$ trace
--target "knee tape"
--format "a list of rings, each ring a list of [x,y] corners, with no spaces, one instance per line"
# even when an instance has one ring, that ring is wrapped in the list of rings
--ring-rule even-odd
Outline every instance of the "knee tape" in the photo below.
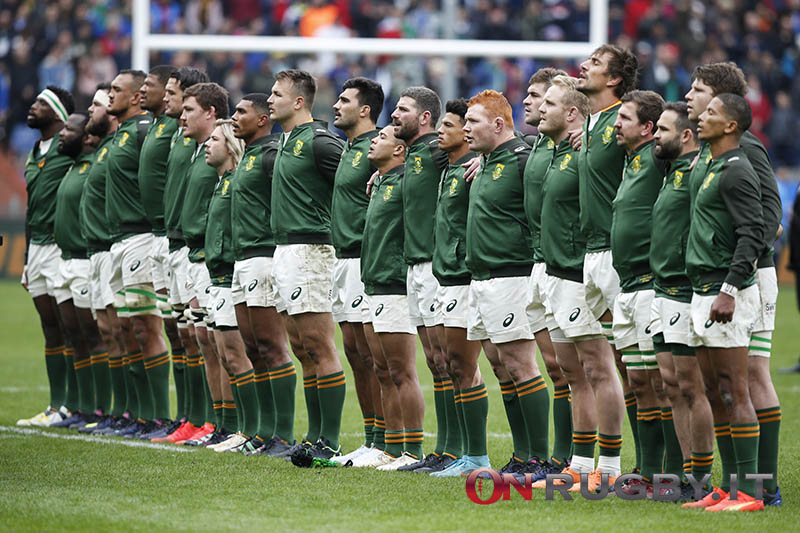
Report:
[[[158,300],[155,292],[151,284],[136,284],[125,288],[125,302],[131,316],[139,316],[148,315],[161,316],[161,312],[157,304]]]

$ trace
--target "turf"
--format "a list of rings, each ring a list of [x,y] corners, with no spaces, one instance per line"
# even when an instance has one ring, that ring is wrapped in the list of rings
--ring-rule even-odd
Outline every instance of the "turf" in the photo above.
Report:
[[[306,470],[277,459],[235,456],[203,450],[179,453],[170,447],[146,448],[100,442],[61,438],[74,432],[52,429],[21,433],[13,427],[18,418],[30,416],[47,405],[48,396],[40,329],[31,300],[17,283],[0,281],[0,301],[4,301],[0,345],[0,511],[4,531],[81,530],[239,530],[244,529],[377,531],[510,529],[520,527],[547,527],[597,531],[638,527],[666,530],[790,530],[798,512],[798,468],[800,447],[793,437],[800,433],[800,375],[774,375],[783,410],[780,483],[785,504],[760,513],[714,514],[680,509],[672,503],[622,501],[613,497],[597,502],[582,500],[579,495],[574,501],[545,501],[539,490],[529,502],[516,495],[492,505],[476,505],[467,499],[464,479],[434,479],[426,475],[345,469]],[[774,339],[773,370],[796,362],[798,314],[792,290],[781,290],[778,306],[778,328]],[[493,466],[503,465],[511,454],[511,441],[497,382],[484,359],[481,366],[490,392],[489,451]],[[350,380],[343,422],[343,449],[353,449],[361,443],[361,417]],[[432,381],[419,350],[418,369],[427,403],[425,430],[435,432]],[[622,457],[623,471],[632,469],[633,459],[630,431],[626,421]],[[297,387],[297,438],[306,428],[301,387]],[[425,450],[432,449],[434,438],[428,435]]]

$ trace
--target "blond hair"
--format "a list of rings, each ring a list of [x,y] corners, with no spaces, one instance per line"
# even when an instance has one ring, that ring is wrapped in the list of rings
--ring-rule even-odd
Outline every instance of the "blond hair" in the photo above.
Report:
[[[590,104],[587,96],[578,90],[578,79],[567,75],[558,75],[551,79],[551,85],[564,89],[563,97],[563,105],[568,109],[575,106],[584,118],[589,116],[590,112]]]
[[[233,160],[234,168],[237,167],[242,157],[245,147],[244,141],[236,137],[235,136],[233,130],[233,121],[230,119],[218,119],[215,123],[215,127],[219,127],[226,142],[226,147],[232,156]]]

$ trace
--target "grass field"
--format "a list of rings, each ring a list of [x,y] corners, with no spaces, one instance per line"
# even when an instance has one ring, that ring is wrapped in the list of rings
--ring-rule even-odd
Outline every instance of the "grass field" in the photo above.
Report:
[[[17,418],[30,416],[47,405],[48,395],[40,330],[32,302],[20,286],[12,282],[0,282],[0,300],[3,304],[0,338],[0,515],[4,531],[85,530],[278,530],[397,531],[510,530],[515,527],[564,528],[571,530],[608,530],[634,527],[668,531],[793,530],[797,520],[800,479],[800,445],[793,439],[800,431],[800,375],[774,375],[783,410],[780,483],[785,505],[759,513],[708,513],[680,509],[674,504],[645,501],[629,502],[611,498],[601,501],[545,501],[540,490],[530,502],[518,497],[481,507],[466,499],[464,479],[435,479],[422,474],[367,471],[360,469],[303,470],[277,459],[217,454],[207,450],[179,451],[173,446],[132,447],[115,438],[80,440],[76,433],[57,429],[21,431],[14,427]],[[772,362],[774,370],[794,363],[800,351],[800,320],[791,290],[781,290]],[[483,359],[482,368],[490,392],[489,451],[493,466],[501,466],[511,454],[511,441],[496,379]],[[350,381],[343,422],[343,449],[350,451],[361,443],[361,417]],[[435,432],[432,381],[419,350],[418,369],[427,403],[425,431]],[[628,422],[624,424],[623,471],[629,471],[634,463]],[[306,427],[302,388],[298,386],[296,431],[298,439]],[[429,435],[425,450],[433,447],[433,437]]]

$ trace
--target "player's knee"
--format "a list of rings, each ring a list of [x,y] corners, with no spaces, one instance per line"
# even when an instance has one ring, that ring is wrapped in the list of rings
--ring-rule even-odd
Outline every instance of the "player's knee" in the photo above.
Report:
[[[130,316],[141,316],[148,315],[161,316],[162,313],[158,305],[159,301],[152,285],[146,284],[136,284],[125,288],[125,293],[124,297],[125,305]]]
[[[410,374],[405,368],[390,368],[389,371],[392,383],[397,387],[401,387],[405,384],[411,379]]]

